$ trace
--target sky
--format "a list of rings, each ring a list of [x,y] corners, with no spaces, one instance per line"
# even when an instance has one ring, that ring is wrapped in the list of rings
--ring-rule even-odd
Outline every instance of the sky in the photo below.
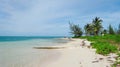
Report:
[[[105,28],[107,29],[109,24],[110,24],[115,28],[117,28],[118,24],[120,24],[120,0],[0,0],[0,36],[67,36],[72,35],[68,32],[70,32],[69,27],[69,21],[75,24],[79,24],[79,26],[83,28],[85,24],[90,23],[91,23],[93,18],[98,17],[100,17],[103,21],[102,23],[104,27]]]

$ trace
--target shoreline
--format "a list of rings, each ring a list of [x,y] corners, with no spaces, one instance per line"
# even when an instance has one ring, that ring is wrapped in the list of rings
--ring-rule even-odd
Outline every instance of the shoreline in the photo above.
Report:
[[[108,57],[110,56],[105,56],[98,54],[96,54],[95,49],[88,48],[84,46],[85,47],[81,46],[83,39],[73,39],[73,41],[71,41],[62,45],[58,46],[53,46],[56,47],[67,47],[62,49],[61,48],[59,49],[53,49],[51,50],[56,50],[60,52],[61,54],[61,56],[60,57],[56,57],[57,60],[56,61],[54,57],[54,60],[50,60],[48,59],[49,62],[43,64],[44,67],[109,67],[114,63],[109,59],[112,59]],[[110,54],[113,55],[115,54]]]

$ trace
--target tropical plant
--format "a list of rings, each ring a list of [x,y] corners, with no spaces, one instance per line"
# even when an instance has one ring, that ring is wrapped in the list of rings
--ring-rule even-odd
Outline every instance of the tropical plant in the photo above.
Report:
[[[74,25],[76,24],[69,23],[71,32],[69,33],[71,33],[75,36],[73,37],[78,37],[82,36],[83,33],[81,27],[80,29],[79,25]]]
[[[84,27],[85,33],[87,36],[94,34],[93,33],[93,25],[91,24],[86,24]]]
[[[105,28],[102,32],[102,34],[107,34],[107,30]]]
[[[98,17],[95,17],[92,22],[94,27],[94,33],[95,35],[99,35],[99,32],[100,34],[102,27],[103,29],[102,23],[100,22],[104,21]]]
[[[116,52],[118,47],[120,43],[120,35],[111,35],[107,34],[109,35],[104,35],[103,37],[99,36],[91,36],[93,37],[87,36],[83,36],[79,38],[81,38],[86,39],[92,42],[91,45],[92,47],[96,49],[96,52],[103,55],[107,55],[107,54]]]
[[[117,32],[117,34],[120,34],[120,24],[119,24]]]
[[[106,55],[110,53],[113,53],[117,51],[117,47],[106,42],[97,42],[93,43],[93,46],[91,47],[96,48],[96,52],[99,54]]]
[[[109,26],[109,34],[113,34],[111,35],[115,34],[115,32],[112,26],[110,24]]]

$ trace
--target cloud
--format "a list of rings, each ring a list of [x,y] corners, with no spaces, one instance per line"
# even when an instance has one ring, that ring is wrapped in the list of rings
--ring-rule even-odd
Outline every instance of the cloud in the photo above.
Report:
[[[6,23],[1,23],[0,27],[1,29],[1,31],[5,31],[8,32],[6,31],[10,32],[9,31],[17,34],[28,33],[28,34],[31,33],[40,33],[42,32],[46,34],[46,33],[50,32],[54,32],[58,30],[55,29],[59,29],[61,28],[62,30],[64,25],[61,25],[57,26],[57,28],[55,28],[56,26],[57,25],[62,23],[55,22],[50,20],[52,20],[60,18],[67,16],[72,15],[72,13],[64,10],[63,12],[62,12],[58,10],[62,9],[61,5],[66,5],[64,4],[57,4],[56,2],[52,1],[46,3],[45,1],[42,1],[42,3],[38,1],[37,0],[36,4],[35,4],[30,7],[29,5],[29,8],[24,10],[24,8],[26,8],[29,4],[29,2],[22,6],[23,9],[20,9],[22,8],[18,6],[21,6],[16,3],[18,3],[22,5],[23,2],[24,4],[24,0],[20,2],[18,1],[16,2],[15,0],[13,4],[10,3],[12,2],[6,1],[5,2],[6,5],[3,5],[5,8],[1,10],[3,11],[10,15],[9,18],[4,19],[6,20],[0,20],[1,21]],[[48,30],[51,29],[51,31]],[[47,30],[48,32],[46,32]]]
[[[120,11],[117,3],[120,2],[120,1],[116,0],[117,1],[113,1],[105,0],[107,1],[101,0],[96,0],[98,1],[90,0],[54,0],[48,1],[50,0],[0,0],[0,33],[1,31],[0,35],[69,35],[69,28],[68,21],[72,21],[77,24],[80,24],[81,28],[82,27],[87,23],[91,22],[91,21],[95,16],[99,16],[99,17],[103,18],[104,22],[104,25],[107,26],[107,24],[115,22],[117,22],[116,24],[119,22],[120,16],[119,17]]]

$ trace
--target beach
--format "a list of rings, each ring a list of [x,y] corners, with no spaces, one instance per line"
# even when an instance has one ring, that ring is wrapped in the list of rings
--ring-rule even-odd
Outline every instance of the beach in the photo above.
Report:
[[[0,54],[1,52],[0,59],[0,67],[110,67],[111,64],[113,64],[113,59],[115,58],[111,58],[108,54],[108,56],[104,56],[96,53],[96,49],[89,47],[90,43],[90,42],[84,39],[80,39],[66,38],[49,38],[43,39],[40,38],[38,39],[25,40],[19,41],[10,41],[0,42]],[[110,55],[115,55],[113,54],[112,54]],[[16,36],[15,38],[17,38]]]
[[[0,67],[120,67],[120,0],[0,0]]]
[[[44,50],[35,49],[32,47],[48,46],[61,45],[67,42],[67,40],[60,39],[62,38],[60,37],[36,37],[30,36],[32,37],[23,37],[13,36],[9,37],[5,36],[6,37],[0,37],[0,55],[1,53],[0,58],[0,67],[43,67],[45,66],[41,66],[44,62],[46,63],[53,60],[54,59],[58,58],[61,54],[62,53],[56,50],[46,50],[42,49]]]
[[[48,59],[49,62],[43,64],[43,67],[110,67],[110,66],[113,62],[108,61],[108,56],[104,56],[102,55],[96,54],[95,49],[89,48],[88,48],[85,46],[81,46],[83,40],[81,39],[73,39],[73,41],[72,41],[60,46],[56,46],[59,47],[64,47],[66,48],[56,49],[47,49],[50,50],[55,50],[61,52],[61,53],[60,57],[55,57],[55,56],[51,57],[54,58],[54,60],[51,59],[51,61],[49,60],[50,56]],[[56,58],[56,61],[55,59]]]

